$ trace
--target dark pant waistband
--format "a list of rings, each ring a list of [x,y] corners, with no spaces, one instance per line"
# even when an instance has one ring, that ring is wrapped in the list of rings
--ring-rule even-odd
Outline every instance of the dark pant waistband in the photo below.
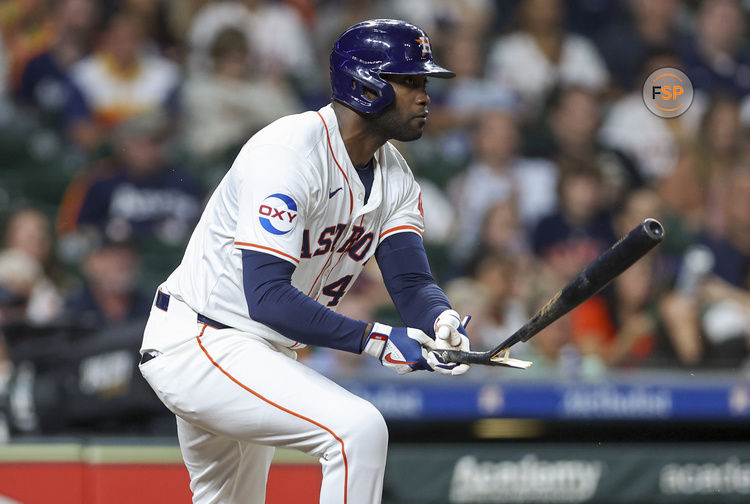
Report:
[[[170,299],[170,295],[158,290],[157,293],[155,303],[154,303],[156,307],[164,311],[168,310]],[[231,327],[221,323],[203,315],[199,314],[197,316],[197,320],[199,323],[203,323],[218,329],[227,329],[231,328]]]

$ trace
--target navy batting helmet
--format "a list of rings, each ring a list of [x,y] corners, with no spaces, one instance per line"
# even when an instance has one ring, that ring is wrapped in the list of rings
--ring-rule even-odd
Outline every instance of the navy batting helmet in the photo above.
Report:
[[[404,21],[387,19],[378,19],[359,23],[346,30],[335,43],[330,58],[330,67],[332,90],[332,97],[359,112],[368,114],[380,112],[394,100],[394,92],[391,84],[382,78],[381,74],[426,75],[442,78],[455,77],[454,73],[434,63],[429,38],[423,30]],[[365,97],[365,88],[375,93],[376,97],[372,99]]]

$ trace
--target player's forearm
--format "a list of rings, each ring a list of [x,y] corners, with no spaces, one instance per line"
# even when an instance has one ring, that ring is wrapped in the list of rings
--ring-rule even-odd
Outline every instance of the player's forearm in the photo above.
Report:
[[[264,324],[290,339],[311,345],[328,347],[356,353],[361,353],[362,335],[366,333],[368,324],[336,313],[313,300],[289,284],[278,283],[267,287],[263,295],[250,306],[250,313],[253,319]]]
[[[432,337],[435,337],[433,326],[437,317],[444,311],[451,308],[449,301],[444,293],[433,279],[428,280],[424,279],[420,280],[413,279],[404,282],[400,288],[388,290],[402,319],[407,326],[418,328]]]
[[[291,277],[295,267],[286,261],[262,253],[243,250],[243,275],[245,294],[250,315],[254,320],[263,324],[291,339],[306,344],[328,347],[356,353],[361,353],[363,334],[369,333],[367,323],[338,314],[313,300],[291,285]]]
[[[376,256],[385,284],[398,311],[407,326],[418,328],[434,338],[433,324],[440,313],[451,308],[449,301],[432,276],[426,254],[420,237],[413,233],[400,233],[387,238],[378,248]]]

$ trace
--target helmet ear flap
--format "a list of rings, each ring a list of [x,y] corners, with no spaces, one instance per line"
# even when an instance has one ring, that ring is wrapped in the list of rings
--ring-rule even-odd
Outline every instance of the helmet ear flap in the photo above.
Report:
[[[374,72],[352,60],[335,53],[331,57],[331,66],[333,98],[343,102],[359,112],[367,114],[377,113],[392,103],[395,93],[391,84]],[[370,91],[376,96],[372,99],[367,97],[366,91]]]

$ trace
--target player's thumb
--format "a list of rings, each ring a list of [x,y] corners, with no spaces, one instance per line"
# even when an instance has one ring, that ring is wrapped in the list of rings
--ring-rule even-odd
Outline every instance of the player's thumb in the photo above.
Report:
[[[451,326],[447,325],[441,325],[436,332],[436,339],[444,341],[451,347],[458,347],[461,342],[461,335],[456,329]]]
[[[451,338],[451,327],[448,325],[441,325],[437,328],[436,332],[436,336],[437,338],[442,340],[449,341]]]

